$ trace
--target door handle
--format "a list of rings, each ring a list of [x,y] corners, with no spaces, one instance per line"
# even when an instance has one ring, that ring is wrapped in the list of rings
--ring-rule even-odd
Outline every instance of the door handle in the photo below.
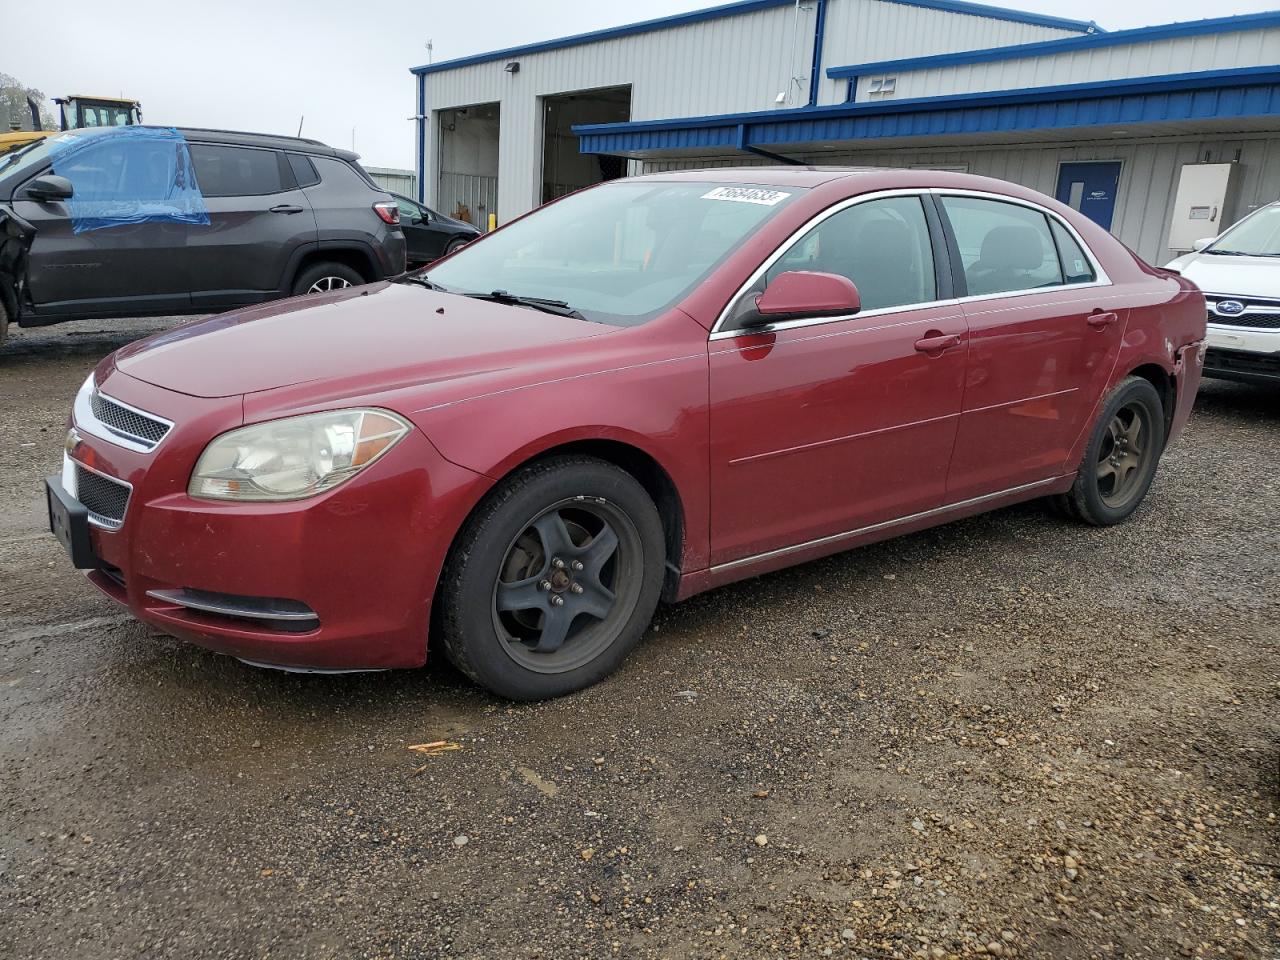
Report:
[[[959,335],[948,335],[935,331],[931,331],[922,338],[916,341],[914,346],[917,351],[924,353],[939,353],[959,345],[961,341]]]
[[[280,204],[270,208],[268,212],[284,214],[294,214],[303,212],[303,207],[298,205],[288,204]]]
[[[1119,317],[1115,312],[1108,312],[1096,311],[1087,318],[1088,324],[1095,329],[1105,329],[1118,321]]]

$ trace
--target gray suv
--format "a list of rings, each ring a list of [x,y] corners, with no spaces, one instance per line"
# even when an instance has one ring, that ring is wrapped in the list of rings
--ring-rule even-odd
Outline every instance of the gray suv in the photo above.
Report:
[[[77,319],[216,312],[259,302],[375,281],[405,271],[406,245],[395,200],[374,183],[353,154],[307,139],[196,129],[127,127],[61,133],[0,159],[0,341],[9,318],[26,327]]]

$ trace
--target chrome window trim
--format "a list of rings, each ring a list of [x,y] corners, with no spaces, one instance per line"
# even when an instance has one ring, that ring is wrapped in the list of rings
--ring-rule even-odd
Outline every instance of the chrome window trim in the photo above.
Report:
[[[151,453],[165,440],[175,425],[173,421],[154,413],[135,407],[97,389],[90,377],[86,384],[87,390],[82,387],[73,404],[73,423],[86,433],[110,443],[140,453]],[[135,414],[165,425],[166,433],[160,440],[149,445],[136,437],[116,430],[101,420],[92,412],[91,399],[94,394]]]
[[[1012,298],[1062,290],[1085,290],[1114,285],[1093,250],[1071,224],[1052,211],[1034,202],[987,191],[953,188],[933,188],[922,187],[882,190],[847,198],[818,213],[786,238],[734,293],[718,316],[708,339],[714,341],[845,321],[857,318],[885,316],[935,307],[944,307],[999,298]],[[928,301],[829,317],[804,318],[747,328],[723,329],[733,308],[747,291],[800,239],[831,216],[858,204],[891,197],[927,195],[971,197],[1015,204],[1039,212],[1059,223],[1078,244],[1089,260],[1097,279],[1089,283],[1071,284],[1063,283],[1052,286]]]
[[[1013,204],[1036,211],[1055,221],[1073,237],[1091,263],[1097,279],[1091,283],[1073,284],[1063,283],[1051,286],[1033,288],[1026,291],[1012,291],[961,297],[961,302],[998,297],[1024,295],[1028,293],[1039,293],[1060,289],[1086,289],[1114,285],[1093,250],[1075,228],[1059,215],[1040,204],[1020,198],[985,191],[957,188],[932,188],[928,191],[940,199],[950,196],[969,197]]]
[[[74,468],[82,469],[128,489],[128,496],[124,512],[118,521],[87,510],[89,522],[105,530],[113,532],[120,529],[128,515],[128,509],[132,506],[134,489],[133,485],[125,480],[89,466],[64,452],[64,458],[72,466],[71,477],[75,478]],[[79,501],[79,485],[77,480],[74,491],[69,491]]]

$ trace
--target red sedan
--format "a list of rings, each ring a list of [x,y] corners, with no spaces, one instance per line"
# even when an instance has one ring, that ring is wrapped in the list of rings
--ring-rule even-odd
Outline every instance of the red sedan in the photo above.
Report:
[[[1074,519],[1101,526],[1127,519],[1147,494],[1163,450],[1188,420],[1201,375],[1207,310],[1193,284],[1148,266],[1087,218],[1045,196],[1001,181],[928,171],[742,168],[673,173],[611,182],[543,207],[414,276],[217,316],[130,345],[104,360],[76,397],[62,476],[48,481],[51,526],[95,585],[159,630],[261,665],[333,671],[421,666],[434,642],[471,678],[507,698],[538,699],[574,691],[610,673],[640,638],[658,602],[1031,498],[1049,497]]]

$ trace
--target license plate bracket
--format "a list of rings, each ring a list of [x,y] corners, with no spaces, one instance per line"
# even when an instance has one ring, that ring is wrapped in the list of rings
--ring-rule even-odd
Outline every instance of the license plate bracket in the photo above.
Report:
[[[99,566],[90,535],[88,509],[65,490],[58,476],[46,477],[46,489],[50,530],[63,546],[77,569],[93,569]]]

